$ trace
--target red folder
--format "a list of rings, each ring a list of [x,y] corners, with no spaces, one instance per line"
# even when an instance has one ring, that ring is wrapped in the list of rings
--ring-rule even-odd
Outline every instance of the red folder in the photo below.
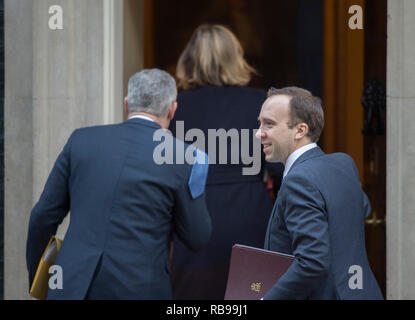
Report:
[[[280,278],[287,270],[294,261],[294,256],[237,244],[232,247],[231,259],[225,296],[225,300],[258,300],[262,298]]]

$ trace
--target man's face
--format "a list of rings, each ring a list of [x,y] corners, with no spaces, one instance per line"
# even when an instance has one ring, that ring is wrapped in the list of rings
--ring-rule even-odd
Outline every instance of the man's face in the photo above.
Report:
[[[263,151],[265,155],[265,159],[270,162],[281,162],[285,164],[288,157],[294,150],[295,127],[291,129],[288,126],[291,120],[289,103],[291,98],[285,95],[277,95],[269,98],[264,102],[258,119],[260,123],[260,128],[256,135],[256,137],[261,139],[261,142],[264,147]]]

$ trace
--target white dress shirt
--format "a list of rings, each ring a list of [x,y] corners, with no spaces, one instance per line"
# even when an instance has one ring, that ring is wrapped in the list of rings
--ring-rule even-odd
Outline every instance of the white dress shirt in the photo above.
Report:
[[[294,162],[303,154],[309,150],[318,146],[317,145],[316,143],[310,143],[294,151],[288,158],[286,162],[284,171],[283,175],[283,179],[285,178]]]
[[[154,120],[149,117],[142,115],[133,115],[135,116],[130,116],[132,117],[128,118],[128,120],[132,119],[137,118],[148,120],[154,122],[155,122]]]

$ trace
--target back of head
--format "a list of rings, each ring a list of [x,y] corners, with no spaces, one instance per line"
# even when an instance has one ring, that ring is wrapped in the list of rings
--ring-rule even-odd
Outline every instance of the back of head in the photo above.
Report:
[[[145,112],[160,117],[166,114],[170,106],[177,99],[177,90],[175,80],[167,72],[157,69],[145,69],[135,74],[129,79],[128,88],[128,113],[137,112]]]
[[[179,81],[179,87],[186,89],[190,87],[213,85],[219,86],[228,85],[238,85],[242,86],[248,84],[251,78],[251,73],[256,72],[244,59],[244,53],[239,41],[231,31],[223,26],[219,25],[202,25],[195,30],[185,49],[181,55],[178,62],[176,74]]]
[[[290,102],[290,108],[291,120],[289,127],[291,128],[300,123],[305,123],[308,125],[309,131],[307,135],[312,142],[317,142],[319,139],[324,127],[324,112],[320,98],[314,96],[307,90],[296,87],[287,87],[282,89],[270,88],[268,92],[268,98],[278,95],[285,95],[291,97]]]

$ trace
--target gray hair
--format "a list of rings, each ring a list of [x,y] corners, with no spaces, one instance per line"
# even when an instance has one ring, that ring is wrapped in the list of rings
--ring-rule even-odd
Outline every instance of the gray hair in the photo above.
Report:
[[[152,114],[156,116],[164,116],[173,102],[176,101],[177,93],[176,83],[172,76],[170,76],[167,72],[157,69],[145,69],[135,74],[129,79],[128,86],[128,108],[129,113],[134,112],[144,112]]]

